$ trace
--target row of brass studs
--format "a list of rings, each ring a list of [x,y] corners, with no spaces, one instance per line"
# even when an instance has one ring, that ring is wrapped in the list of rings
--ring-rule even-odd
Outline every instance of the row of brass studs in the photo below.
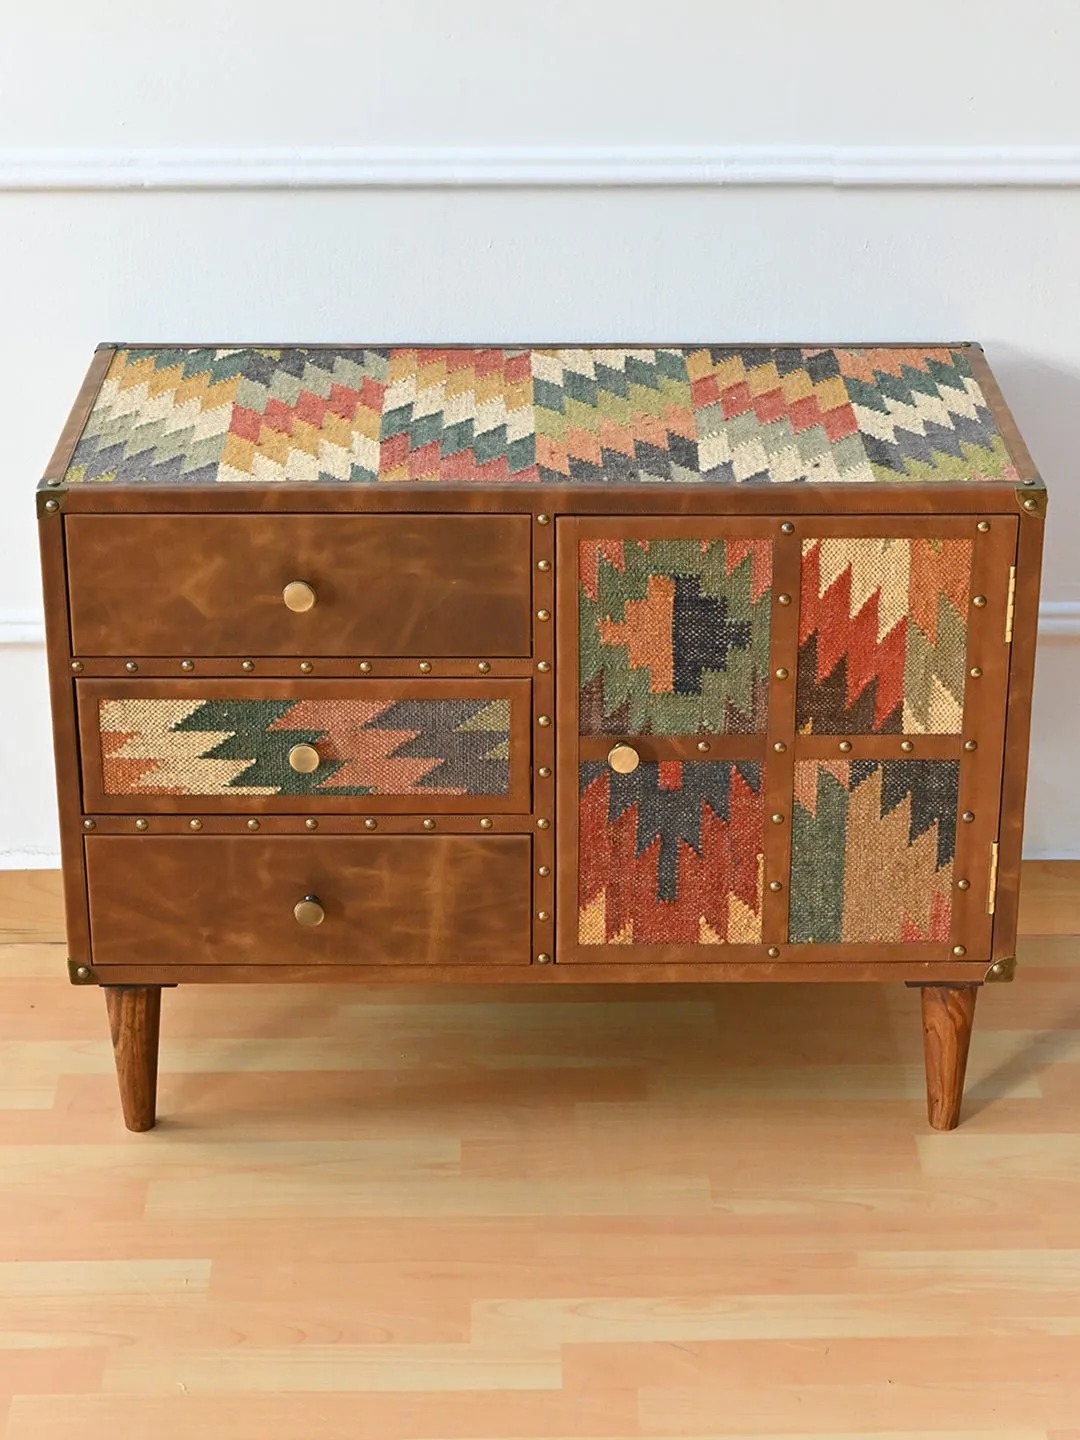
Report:
[[[551,920],[550,910],[542,902],[535,912],[535,920],[543,925]],[[552,620],[552,611],[544,605],[534,611],[537,622],[546,624]],[[552,571],[552,561],[545,557],[536,561],[536,570],[546,576]],[[545,713],[538,713],[535,720],[537,726],[544,729],[551,727],[553,718]],[[551,766],[545,764],[535,767],[538,779],[549,780],[553,772]],[[535,964],[548,965],[552,963],[552,954],[547,951],[540,951],[535,954]],[[537,866],[536,874],[542,880],[549,880],[552,868],[545,862]],[[546,675],[551,671],[551,662],[545,658],[537,662],[537,671]],[[548,526],[551,522],[551,516],[541,513],[536,518],[539,525]],[[551,823],[545,817],[537,820],[537,829],[547,830]]]
[[[150,821],[142,816],[133,821],[134,830],[145,833],[150,827]],[[431,817],[425,817],[420,822],[422,829],[429,832],[437,829],[438,821]],[[194,832],[202,831],[204,827],[203,819],[196,817],[188,820],[188,828]],[[492,830],[494,822],[490,817],[482,817],[476,822],[480,830]],[[319,829],[319,820],[315,817],[307,817],[304,821],[304,829],[312,831]],[[251,833],[261,829],[261,821],[254,817],[247,820],[246,827]],[[83,830],[89,832],[96,830],[98,822],[93,818],[85,818],[83,822]],[[363,822],[364,828],[372,831],[378,828],[378,819],[368,816]],[[549,827],[550,821],[544,817],[536,821],[537,828],[543,830]],[[472,817],[462,816],[452,816],[455,826],[467,821]],[[412,816],[394,816],[395,820],[411,820]],[[161,816],[160,819],[174,820],[174,816]],[[279,820],[287,816],[277,816]]]
[[[179,668],[185,672],[193,672],[196,667],[196,661],[189,659],[179,661]],[[298,662],[300,673],[309,674],[314,671],[314,663],[307,660]],[[431,673],[433,667],[431,661],[419,661],[417,667],[419,672],[423,674]],[[255,670],[255,662],[249,658],[239,663],[242,671],[249,673]],[[488,674],[492,668],[490,662],[481,659],[476,666],[479,673]],[[130,673],[138,673],[139,663],[134,660],[127,660],[123,667]],[[370,674],[373,668],[371,661],[362,661],[357,665],[362,674]],[[82,673],[85,664],[79,660],[73,660],[70,667],[73,673]],[[546,614],[541,618],[549,618]],[[281,663],[276,660],[272,663]]]

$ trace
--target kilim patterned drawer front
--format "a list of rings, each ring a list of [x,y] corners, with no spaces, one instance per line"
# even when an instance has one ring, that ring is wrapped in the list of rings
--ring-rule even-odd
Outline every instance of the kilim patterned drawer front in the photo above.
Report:
[[[84,680],[78,683],[85,793],[89,808],[105,812],[276,811],[527,811],[529,807],[529,681],[488,681],[106,681]]]
[[[956,1124],[977,986],[1012,978],[1045,490],[979,346],[960,344],[822,345],[101,347],[43,480],[38,499],[72,981],[106,987],[127,1124],[152,1125],[160,987],[195,981],[589,982],[887,980],[921,986],[931,1124]]]

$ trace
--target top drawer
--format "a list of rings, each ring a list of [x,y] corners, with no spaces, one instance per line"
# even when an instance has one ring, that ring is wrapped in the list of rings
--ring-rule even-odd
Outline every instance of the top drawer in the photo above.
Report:
[[[510,657],[530,654],[530,519],[525,515],[78,515],[67,518],[66,533],[73,653],[80,655],[184,656],[188,655]],[[290,592],[291,603],[315,602],[296,611],[285,602],[284,589],[299,580],[311,591]]]

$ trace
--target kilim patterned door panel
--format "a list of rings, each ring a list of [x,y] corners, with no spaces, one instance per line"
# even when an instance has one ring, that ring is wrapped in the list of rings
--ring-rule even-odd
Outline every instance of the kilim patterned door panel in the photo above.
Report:
[[[1009,576],[1014,557],[1016,521],[1003,517],[943,516],[925,519],[807,519],[798,523],[801,561],[791,843],[789,945],[820,951],[853,945],[896,946],[896,954],[931,959],[989,954],[993,898],[990,892],[1000,796],[1000,765],[1008,659]]]
[[[559,961],[629,963],[676,958],[699,963],[736,953],[750,959],[763,943],[766,838],[766,764],[774,595],[773,520],[653,517],[638,519],[559,521],[560,654]],[[617,745],[638,761],[625,773],[607,759]]]
[[[80,681],[78,687],[87,809],[116,812],[266,811],[523,812],[529,809],[529,682],[525,680],[394,680],[362,681]]]

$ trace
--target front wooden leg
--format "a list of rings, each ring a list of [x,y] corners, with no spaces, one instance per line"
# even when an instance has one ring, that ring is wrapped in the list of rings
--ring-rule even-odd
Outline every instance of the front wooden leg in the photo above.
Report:
[[[139,1132],[150,1130],[155,1124],[161,994],[161,986],[106,986],[105,992],[123,1114],[128,1129]]]
[[[958,1125],[962,1101],[978,986],[925,985],[921,987],[928,1114],[930,1125],[937,1130],[951,1130]]]

